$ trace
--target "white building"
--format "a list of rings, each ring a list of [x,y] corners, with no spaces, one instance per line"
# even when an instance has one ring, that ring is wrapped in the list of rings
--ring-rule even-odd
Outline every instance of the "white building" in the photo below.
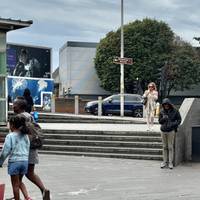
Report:
[[[94,65],[94,59],[96,52],[96,48],[98,43],[78,42],[73,42],[69,41],[61,47],[59,51],[59,82],[60,80],[59,89],[59,96],[63,95],[65,91],[73,95],[75,94],[82,95],[105,95],[110,94],[106,91],[100,87],[100,82],[97,76],[96,71]]]

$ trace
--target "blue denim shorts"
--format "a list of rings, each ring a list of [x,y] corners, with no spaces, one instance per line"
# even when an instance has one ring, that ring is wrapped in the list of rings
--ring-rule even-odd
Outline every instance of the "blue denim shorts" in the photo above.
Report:
[[[11,175],[23,175],[27,174],[28,168],[28,161],[18,161],[16,162],[9,162],[8,165],[8,174]]]

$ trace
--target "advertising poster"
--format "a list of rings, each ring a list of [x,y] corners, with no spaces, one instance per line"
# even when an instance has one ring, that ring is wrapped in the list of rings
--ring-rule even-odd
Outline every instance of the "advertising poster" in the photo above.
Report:
[[[7,44],[7,71],[9,76],[31,77],[36,78],[51,78],[51,48],[39,47],[28,46],[24,45],[25,46],[12,44]]]
[[[41,97],[42,107],[44,111],[51,111],[51,108],[52,104],[51,106],[52,100],[52,92],[41,92]]]
[[[54,88],[54,83],[53,79],[43,79],[31,78],[13,77],[8,76],[8,95],[11,97],[12,101],[18,96],[23,96],[23,93],[26,88],[27,88],[31,91],[31,95],[33,99],[34,103],[34,105],[42,107],[43,105],[42,98],[42,92],[52,93]]]

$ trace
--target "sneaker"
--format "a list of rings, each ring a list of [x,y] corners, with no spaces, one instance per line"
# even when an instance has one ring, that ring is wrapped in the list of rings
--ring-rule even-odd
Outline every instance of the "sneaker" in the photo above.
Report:
[[[43,193],[43,200],[50,200],[50,191],[48,190],[44,190]]]
[[[160,165],[161,168],[165,168],[167,165],[167,163],[166,162],[162,162]]]
[[[169,169],[173,169],[173,164],[171,163],[169,163]]]

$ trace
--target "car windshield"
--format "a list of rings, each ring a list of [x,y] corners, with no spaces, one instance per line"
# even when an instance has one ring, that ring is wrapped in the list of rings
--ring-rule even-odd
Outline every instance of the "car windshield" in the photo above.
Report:
[[[103,100],[104,102],[107,101],[111,100],[112,98],[112,101],[120,101],[120,96],[118,95],[113,95],[108,97]]]
[[[141,101],[141,98],[139,96],[129,95],[125,95],[125,101],[128,102],[134,102],[132,101],[136,102]]]
[[[127,102],[131,102],[135,101],[133,102],[137,101],[137,102],[142,100],[142,98],[138,95],[139,96],[133,95],[125,95],[125,101]],[[103,100],[104,102],[108,101],[112,99],[112,101],[120,101],[120,95],[114,95],[110,96],[106,98]]]

